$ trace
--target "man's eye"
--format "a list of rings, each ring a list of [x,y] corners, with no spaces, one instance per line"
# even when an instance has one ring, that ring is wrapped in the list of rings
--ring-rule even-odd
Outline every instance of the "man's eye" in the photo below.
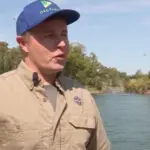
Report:
[[[62,36],[67,37],[67,34],[62,34]]]
[[[54,37],[54,35],[52,34],[47,34],[49,35],[45,35],[45,37]]]

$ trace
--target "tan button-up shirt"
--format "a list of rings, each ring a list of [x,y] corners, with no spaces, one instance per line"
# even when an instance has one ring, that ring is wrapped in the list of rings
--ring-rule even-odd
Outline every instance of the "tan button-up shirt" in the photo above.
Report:
[[[52,105],[51,98],[47,93],[43,83],[41,83],[37,86],[33,85],[32,77],[32,73],[22,61],[17,69],[7,73],[1,75],[0,78],[0,150],[110,150],[110,145],[98,110],[95,101],[89,92],[73,80],[65,77],[59,77],[56,83],[57,91],[56,101],[55,105]]]

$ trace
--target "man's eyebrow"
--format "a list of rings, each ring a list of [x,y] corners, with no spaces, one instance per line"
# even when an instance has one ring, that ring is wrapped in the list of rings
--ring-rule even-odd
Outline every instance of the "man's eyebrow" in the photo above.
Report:
[[[63,29],[63,32],[67,33],[69,31],[67,29]]]

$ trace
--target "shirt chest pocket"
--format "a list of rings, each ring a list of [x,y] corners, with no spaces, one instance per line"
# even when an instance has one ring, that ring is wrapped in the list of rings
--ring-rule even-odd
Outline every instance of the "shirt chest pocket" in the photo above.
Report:
[[[86,144],[88,141],[91,135],[93,130],[95,130],[96,126],[96,121],[95,117],[91,116],[84,116],[80,115],[82,116],[72,116],[69,118],[69,122],[72,127],[72,139],[74,139],[74,141],[75,141],[82,144]]]
[[[69,123],[73,125],[76,129],[82,128],[89,129],[95,129],[96,125],[95,120],[95,118],[91,116],[71,116],[69,119]]]

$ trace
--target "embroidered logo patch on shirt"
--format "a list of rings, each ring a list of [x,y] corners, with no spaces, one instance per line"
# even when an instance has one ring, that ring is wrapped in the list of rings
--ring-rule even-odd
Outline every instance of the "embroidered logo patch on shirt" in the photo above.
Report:
[[[79,105],[81,105],[82,104],[81,99],[77,96],[74,97],[74,102]]]

